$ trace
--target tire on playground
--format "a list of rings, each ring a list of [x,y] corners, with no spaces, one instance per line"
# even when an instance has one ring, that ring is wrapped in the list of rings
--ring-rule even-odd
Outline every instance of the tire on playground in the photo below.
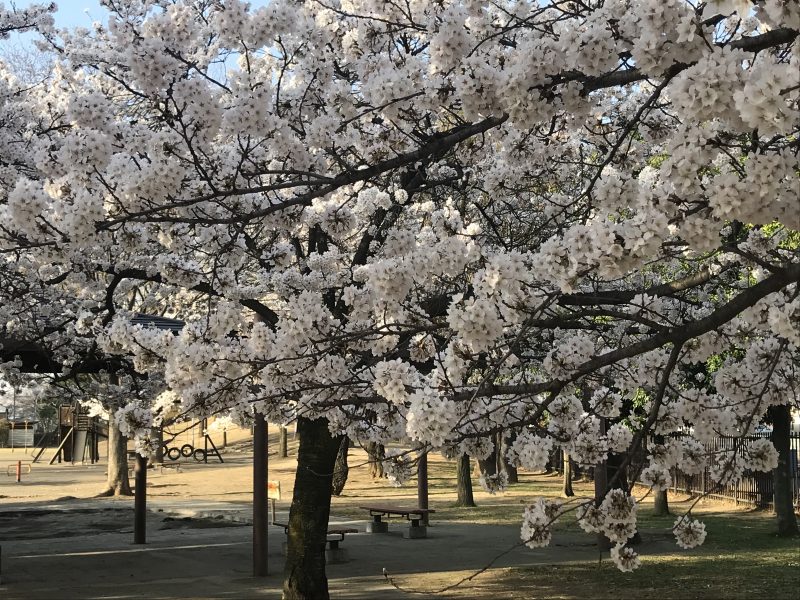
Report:
[[[173,461],[178,460],[181,456],[181,451],[178,447],[174,447],[167,450],[166,455],[169,459]]]
[[[204,449],[198,448],[199,449],[195,449],[193,454],[194,458],[197,462],[203,462],[206,458],[206,452]]]
[[[188,444],[184,444],[180,449],[180,452],[183,457],[188,458],[192,456],[194,452],[194,447],[190,444],[186,443]]]

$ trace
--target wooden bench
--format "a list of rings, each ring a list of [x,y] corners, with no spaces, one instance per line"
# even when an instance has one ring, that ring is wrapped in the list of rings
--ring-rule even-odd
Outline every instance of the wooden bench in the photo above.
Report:
[[[344,540],[345,535],[359,533],[359,530],[355,528],[333,528],[327,530],[326,539],[326,543],[329,549],[334,550],[339,548],[339,544]],[[289,524],[275,521],[274,516],[271,524],[275,526],[283,528],[286,535],[288,535],[289,529]]]
[[[326,551],[327,561],[330,563],[335,563],[346,562],[348,558],[346,552],[340,546],[347,534],[355,534],[360,532],[355,528],[332,528],[327,530],[326,537],[326,546],[322,549]],[[271,524],[284,529],[284,533],[288,536],[289,528],[289,524],[276,521],[276,499],[280,499],[280,486],[278,482],[269,482],[268,492],[271,509]]]
[[[436,511],[432,509],[389,507],[360,506],[359,508],[369,511],[372,521],[367,527],[367,533],[388,533],[388,524],[382,520],[384,516],[388,519],[394,516],[406,518],[410,523],[408,537],[412,539],[426,537],[425,526],[421,524],[423,520],[427,520],[428,515]]]

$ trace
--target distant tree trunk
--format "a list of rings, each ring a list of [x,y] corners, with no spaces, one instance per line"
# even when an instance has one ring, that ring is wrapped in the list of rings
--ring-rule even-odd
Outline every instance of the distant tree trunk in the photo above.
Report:
[[[385,458],[385,447],[381,444],[374,442],[366,442],[365,449],[369,458],[369,473],[373,479],[382,479],[384,476],[384,468],[383,461]]]
[[[606,465],[608,472],[607,476],[609,484],[609,489],[621,489],[626,493],[630,493],[630,488],[627,476],[627,467],[622,467],[625,455],[623,454],[610,453]]]
[[[790,431],[791,417],[789,405],[771,406],[768,412],[768,416],[773,428],[770,438],[778,453],[778,467],[773,470],[774,500],[777,522],[778,536],[793,536],[798,534],[798,526],[793,506],[790,455]]]
[[[513,442],[516,437],[516,433],[507,437],[500,433],[499,440],[502,440],[502,444],[500,444],[500,461],[502,470],[506,473],[509,484],[519,483],[519,480],[517,468],[508,461],[507,456],[507,451],[509,447]]]
[[[160,427],[152,427],[151,433],[154,443],[155,447],[154,462],[156,464],[160,464],[164,462],[164,455],[163,448],[164,444],[163,439],[163,429]]]
[[[128,476],[127,447],[127,438],[122,435],[116,422],[111,414],[108,424],[108,456],[107,481],[105,489],[98,494],[98,496],[133,496]]]
[[[458,458],[457,465],[457,506],[466,507],[475,507],[473,491],[471,479],[471,468],[469,455],[465,453]]]
[[[566,450],[562,450],[563,454],[563,485],[562,494],[566,497],[571,497],[575,495],[572,484],[572,464],[568,453]]]
[[[332,483],[332,494],[340,497],[346,484],[349,473],[348,456],[350,441],[348,436],[343,436],[339,446],[333,472]]]
[[[610,453],[606,464],[608,485],[609,489],[622,489],[626,494],[630,494],[630,487],[627,475],[627,466],[623,467],[623,463],[626,457],[625,453],[618,454],[614,453]],[[638,530],[627,542],[628,545],[635,545],[640,544],[642,540]]]
[[[492,452],[485,458],[477,460],[481,475],[485,477],[497,475],[498,469],[498,447],[495,438]]]
[[[654,499],[654,516],[666,516],[671,514],[669,508],[668,503],[667,490],[660,490],[655,492]]]
[[[654,502],[654,516],[666,516],[671,514],[669,509],[667,491],[665,490],[655,491]],[[656,435],[653,441],[657,444],[664,444],[665,442],[663,435]]]
[[[279,449],[278,454],[280,458],[284,458],[288,457],[288,434],[286,426],[280,426],[279,431]]]
[[[325,570],[325,555],[324,550],[329,517],[332,486],[332,474],[341,440],[331,437],[326,419],[310,420],[300,416],[297,423],[299,443],[294,491],[289,519],[288,548],[284,571],[283,600],[330,600]]]

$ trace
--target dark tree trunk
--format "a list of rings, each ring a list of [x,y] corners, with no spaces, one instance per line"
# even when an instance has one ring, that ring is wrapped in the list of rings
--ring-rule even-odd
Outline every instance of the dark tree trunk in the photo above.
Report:
[[[627,466],[623,466],[626,457],[625,453],[620,454],[610,453],[606,464],[608,489],[620,489],[630,495],[630,487],[627,475]],[[640,544],[642,540],[638,531],[628,540],[627,545],[635,545]]]
[[[346,484],[349,473],[348,456],[350,441],[347,436],[343,436],[339,445],[334,468],[332,480],[332,494],[339,497],[342,493]]]
[[[155,447],[154,464],[162,464],[164,461],[164,453],[163,448],[164,444],[163,439],[163,429],[160,427],[155,427],[151,429],[151,434],[153,438]]]
[[[384,477],[384,471],[385,447],[381,444],[374,442],[368,442],[365,447],[365,449],[369,457],[369,474],[375,479],[380,479]]]
[[[562,494],[566,497],[571,497],[575,495],[572,484],[572,463],[568,453],[566,450],[562,450],[563,454],[563,485]]]
[[[110,415],[108,426],[108,454],[107,481],[105,489],[98,494],[98,496],[133,496],[128,476],[127,445],[127,438],[123,436],[114,418]]]
[[[667,491],[665,490],[655,491],[654,502],[654,516],[666,516],[671,514],[669,509]],[[664,444],[665,442],[664,436],[660,435],[656,435],[653,441],[657,444]]]
[[[495,442],[491,453],[486,458],[477,460],[479,467],[481,475],[482,474],[486,477],[496,475],[498,471],[497,467],[498,457],[498,450],[496,440],[492,440]]]
[[[599,507],[603,500],[608,490],[609,482],[609,474],[608,463],[608,459],[595,466],[594,477],[594,491],[595,505]],[[598,547],[601,551],[608,550],[614,545],[609,538],[605,536],[603,532],[597,532],[596,537]],[[600,435],[605,435],[606,432],[607,422],[605,418],[600,418]]]
[[[768,412],[769,419],[772,423],[773,431],[770,438],[778,453],[778,466],[773,471],[774,500],[777,522],[778,536],[793,536],[798,534],[798,526],[793,505],[790,460],[790,431],[791,417],[789,405],[771,406]]]
[[[500,451],[500,461],[502,470],[506,473],[507,479],[509,484],[514,484],[519,483],[519,480],[517,468],[510,463],[506,457],[508,448],[513,442],[516,436],[515,434],[507,437],[500,433],[500,439],[502,439],[502,443]]]
[[[464,454],[458,458],[457,465],[457,506],[466,507],[476,507],[474,499],[471,477],[471,472],[470,459],[468,454]]]
[[[284,573],[283,600],[329,600],[328,584],[325,571],[325,556],[324,551],[330,508],[333,472],[340,440],[330,435],[327,421],[323,419],[311,420],[302,417],[298,419],[299,449],[294,491],[289,520],[288,549]]]
[[[621,489],[626,493],[630,493],[630,489],[627,477],[627,467],[623,467],[623,463],[625,458],[625,454],[620,454],[610,453],[607,462],[609,489]]]
[[[669,508],[668,502],[667,491],[665,490],[660,490],[655,492],[654,499],[654,516],[666,516],[671,514]]]
[[[279,446],[278,455],[280,458],[284,458],[288,457],[288,434],[287,430],[285,426],[280,426],[279,431]]]

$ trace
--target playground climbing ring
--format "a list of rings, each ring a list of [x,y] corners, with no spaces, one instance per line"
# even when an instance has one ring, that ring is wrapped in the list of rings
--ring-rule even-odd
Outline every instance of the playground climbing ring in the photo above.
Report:
[[[170,461],[178,461],[181,457],[188,458],[193,457],[196,462],[204,462],[207,457],[207,451],[201,448],[196,448],[190,444],[186,443],[179,448],[163,446],[163,453]]]

